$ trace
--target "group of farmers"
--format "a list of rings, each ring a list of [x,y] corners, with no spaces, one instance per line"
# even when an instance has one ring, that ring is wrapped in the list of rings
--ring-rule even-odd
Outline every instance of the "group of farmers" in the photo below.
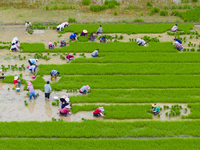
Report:
[[[67,94],[59,98],[62,104],[61,107],[59,114],[67,116],[67,113],[70,113],[71,106],[70,105],[69,95]],[[28,61],[30,65],[28,68],[30,73],[34,73],[38,67],[39,66],[35,63],[38,62],[38,59],[29,59]],[[29,92],[29,99],[36,98],[39,94],[36,95],[33,86],[31,82],[28,82],[28,86],[27,89]],[[47,81],[45,85],[44,86],[45,96],[45,100],[49,100],[51,91],[50,81]],[[19,42],[17,37],[15,37],[12,41],[11,51],[19,51]],[[104,108],[102,107],[98,107],[93,113],[94,116],[104,116],[103,111],[104,113]],[[88,89],[90,89],[89,85],[88,85],[81,87],[79,90],[79,95],[81,95],[89,93]],[[151,111],[155,114],[153,115],[155,115],[160,113],[160,107],[153,103]],[[183,49],[182,45],[182,42],[178,39],[174,39],[177,50],[181,51]],[[51,70],[50,72],[51,78],[52,81],[55,78],[60,74],[59,71],[55,70]],[[62,31],[66,26],[70,25],[66,22],[63,23],[57,26],[57,31]],[[21,79],[20,81],[18,76],[15,76],[14,79],[13,84],[18,87],[20,87]],[[137,38],[137,44],[140,46],[146,46],[146,43],[143,39]],[[73,33],[69,37],[71,41],[77,40],[77,33]],[[102,26],[100,25],[96,33],[97,35],[101,35],[103,31]],[[93,52],[91,53],[92,57],[98,57],[98,55],[99,49],[97,49]],[[91,41],[95,41],[96,39],[96,35],[92,32],[90,36],[89,36]],[[66,57],[68,62],[71,60],[74,60],[74,56],[68,54]],[[60,43],[61,48],[62,47],[67,45],[65,40],[63,38]],[[100,42],[108,42],[108,41],[105,36],[104,36],[100,38]],[[178,30],[177,23],[176,25],[172,27],[171,31],[173,31],[174,32]],[[87,30],[83,30],[80,35],[81,36],[87,36]],[[49,43],[49,49],[54,48],[54,44],[50,42]],[[31,24],[27,21],[26,25],[27,27]]]

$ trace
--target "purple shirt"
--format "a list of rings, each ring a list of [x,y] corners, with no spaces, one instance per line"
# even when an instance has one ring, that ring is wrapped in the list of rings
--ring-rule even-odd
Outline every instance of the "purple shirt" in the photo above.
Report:
[[[80,36],[85,36],[83,35],[87,36],[87,33],[83,33],[83,31],[82,31]]]

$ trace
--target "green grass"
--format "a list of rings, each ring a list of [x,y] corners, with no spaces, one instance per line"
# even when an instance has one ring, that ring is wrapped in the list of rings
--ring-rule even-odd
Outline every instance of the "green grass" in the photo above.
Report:
[[[195,103],[200,102],[200,89],[136,89],[132,90],[120,89],[115,90],[97,89],[91,89],[91,93],[90,93],[86,96],[70,96],[70,101],[73,103],[124,103],[156,103],[160,102],[165,103]]]
[[[102,118],[107,119],[153,119],[152,114],[146,113],[151,109],[151,105],[135,105],[131,104],[133,105],[80,105],[73,105],[72,112],[75,113],[79,112],[80,111],[93,111],[99,107],[104,107],[105,111],[104,114],[106,115]]]
[[[37,121],[29,122],[0,122],[0,136],[5,138],[6,137],[10,137],[14,138],[16,137],[20,138],[25,137],[40,138],[38,137],[45,138],[53,137],[56,138],[83,138],[116,137],[124,137],[122,138],[129,137],[164,137],[183,136],[187,136],[200,137],[200,125],[199,127],[200,122],[199,120],[191,121],[145,121],[123,122],[108,122],[102,121],[88,120],[81,122],[35,122]],[[61,129],[64,129],[65,132],[62,132]]]
[[[199,22],[200,20],[199,15],[200,17],[200,7],[199,7],[195,9],[188,10],[185,12],[180,12],[179,15],[184,21],[185,22]]]
[[[120,149],[132,150],[133,148],[137,148],[137,150],[150,150],[153,146],[153,150],[158,150],[162,149],[169,150],[174,149],[189,150],[187,149],[193,150],[200,149],[200,144],[199,146],[200,139],[196,138],[172,138],[170,139],[0,139],[0,143],[1,149],[12,149],[10,150],[16,149],[25,150],[30,149],[39,150],[44,149],[42,150],[57,149],[63,149],[63,147],[66,147],[66,142],[67,144],[67,149],[76,150],[92,150],[99,149],[99,148],[103,150],[122,150]]]
[[[102,25],[103,31],[103,33],[129,33],[127,34],[136,33],[162,33],[167,31],[171,29],[174,24],[104,24]],[[63,29],[63,31],[59,31],[59,33],[72,32],[74,32],[81,33],[83,29],[86,29],[89,33],[98,31],[97,30],[99,25],[97,24],[73,24],[68,27]],[[192,24],[180,24],[179,27],[179,31],[183,31],[188,32],[192,29],[194,25]]]
[[[79,75],[77,76],[62,76],[60,80],[57,82],[53,82],[51,85],[54,90],[58,90],[59,91],[63,89],[71,89],[75,90],[79,89],[84,85],[90,85],[91,89],[121,89],[142,88],[200,88],[200,85],[198,84],[199,80],[199,75],[147,75],[111,75],[113,76],[105,75],[97,76],[93,75],[87,76],[89,75]],[[33,83],[34,87],[38,89],[43,88],[44,85],[40,84]]]
[[[138,53],[125,52],[127,53],[122,52],[110,53],[105,52],[101,52],[101,48],[99,51],[99,58],[78,58],[71,62],[74,63],[199,63],[200,61],[200,53],[193,53],[195,52],[187,53],[178,53],[176,50],[175,52],[177,53],[164,53],[160,52],[154,53],[147,52],[143,53],[136,52]]]
[[[40,70],[39,70],[37,74],[40,75],[49,75],[50,70],[52,70],[56,68],[62,75],[109,75],[138,75],[161,75],[168,74],[172,75],[173,74],[178,75],[176,74],[185,75],[183,74],[191,75],[200,74],[200,64],[196,63],[160,63],[121,63],[98,64],[91,64],[93,63],[87,64],[79,64],[75,63],[73,64],[69,64],[55,65],[57,64],[49,65],[39,65]]]
[[[200,103],[196,103],[194,104],[188,104],[188,107],[191,108],[191,112],[192,113],[188,114],[188,116],[182,116],[182,118],[198,119],[200,119]]]
[[[71,42],[69,46],[61,48],[47,49],[45,49],[45,45],[42,43],[21,43],[21,46],[23,50],[23,52],[35,53],[36,52],[78,52],[87,52],[91,53],[96,49],[98,48],[101,52],[177,52],[177,51],[174,45],[173,46],[171,42],[161,42],[157,43],[153,42],[148,44],[150,45],[146,47],[140,46],[138,46],[136,42],[113,42],[109,43],[83,42]]]

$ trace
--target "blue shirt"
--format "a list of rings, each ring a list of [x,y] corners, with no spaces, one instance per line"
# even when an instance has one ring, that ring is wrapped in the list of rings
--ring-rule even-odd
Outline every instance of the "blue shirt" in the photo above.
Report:
[[[174,39],[181,44],[182,44],[181,40],[177,39]]]
[[[102,37],[101,36],[101,40],[106,40],[106,38]]]
[[[49,73],[55,75],[56,75],[58,71],[57,70],[53,70]]]
[[[76,34],[74,33],[70,35],[70,39],[76,38]]]

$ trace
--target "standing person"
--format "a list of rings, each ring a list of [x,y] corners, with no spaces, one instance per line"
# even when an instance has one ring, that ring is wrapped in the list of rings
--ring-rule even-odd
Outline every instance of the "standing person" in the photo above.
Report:
[[[177,40],[175,43],[175,45],[177,50],[182,51],[183,49],[182,43],[181,45]]]
[[[69,55],[69,53],[66,57],[68,62],[71,60],[74,60],[74,56],[73,55]]]
[[[10,49],[10,51],[16,51],[14,52],[19,51],[20,51],[20,50],[17,45],[17,44],[13,45],[12,45]]]
[[[49,100],[51,89],[51,87],[49,83],[50,83],[48,80],[47,82],[44,86],[45,92],[45,100],[46,100],[50,101]]]
[[[160,109],[159,106],[156,105],[156,103],[154,104],[152,104],[152,109],[149,110],[151,111],[155,114],[153,115],[156,115],[160,113]]]
[[[176,23],[171,29],[172,32],[174,32],[178,31],[178,28]]]
[[[97,49],[93,52],[92,52],[91,56],[92,54],[92,57],[98,57],[98,55],[99,49]]]
[[[51,75],[51,79],[58,77],[56,76],[60,74],[59,73],[57,70],[51,70],[50,75]]]
[[[27,90],[29,90],[29,98],[31,101],[32,97],[32,95],[35,100],[35,92],[33,86],[31,82],[28,82],[28,85]]]
[[[97,33],[98,36],[98,34],[101,35],[103,31],[103,30],[101,25],[99,25],[99,27],[96,33]]]
[[[27,31],[29,26],[31,25],[31,22],[27,22],[25,23],[26,31]]]
[[[108,41],[105,36],[104,36],[100,38],[100,42],[103,43],[109,42]]]
[[[100,107],[96,109],[93,113],[93,115],[97,117],[101,115],[103,118],[104,115],[103,114],[104,108],[102,107]]]
[[[146,43],[143,39],[137,38],[137,44],[140,46],[146,46]]]
[[[53,49],[54,48],[54,44],[51,42],[49,42],[49,49]]]
[[[29,59],[28,61],[30,65],[30,66],[35,65],[36,65],[36,62],[38,62],[38,59]]]
[[[12,41],[12,45],[14,45],[18,43],[19,42],[17,37],[15,37]]]
[[[21,80],[19,80],[18,76],[15,76],[14,79],[13,84],[19,88],[20,88]]]
[[[76,40],[77,40],[77,33],[72,33],[74,34],[71,34],[69,38],[70,38],[71,41]]]
[[[38,65],[34,65],[29,67],[29,72],[32,73],[36,72],[37,67],[39,71]]]
[[[88,89],[89,91],[90,88],[89,85],[86,86],[81,87],[80,91],[79,89],[79,95],[81,95],[89,93]]]
[[[95,41],[96,39],[96,35],[93,33],[91,33],[90,38],[91,41]]]
[[[80,35],[81,36],[87,36],[87,30],[83,30]]]
[[[180,43],[181,44],[182,44],[181,40],[175,38],[174,41],[176,41]]]

